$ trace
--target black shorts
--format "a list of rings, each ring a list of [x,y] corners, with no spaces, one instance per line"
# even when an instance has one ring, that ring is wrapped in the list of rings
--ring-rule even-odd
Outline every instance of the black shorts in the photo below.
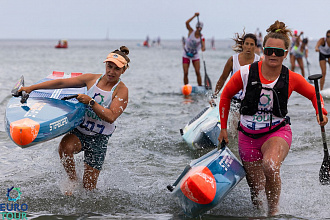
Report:
[[[75,129],[70,132],[78,137],[81,143],[82,147],[81,151],[84,151],[84,162],[90,166],[96,169],[101,170],[103,165],[107,149],[107,144],[109,139],[111,135],[101,135],[103,134],[87,135],[82,133],[77,129]]]
[[[320,52],[319,53],[319,61],[328,59],[329,62],[329,59],[330,55],[326,55]]]

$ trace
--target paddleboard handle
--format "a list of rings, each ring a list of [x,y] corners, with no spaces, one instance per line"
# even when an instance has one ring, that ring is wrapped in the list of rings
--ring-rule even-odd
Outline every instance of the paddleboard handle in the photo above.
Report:
[[[226,143],[224,139],[222,141],[218,146],[218,150],[224,149],[226,147]]]
[[[24,91],[22,91],[22,94],[20,102],[23,104],[26,103],[28,98],[29,98],[29,94]]]
[[[78,96],[78,94],[74,95],[67,96],[62,98],[61,100],[68,100],[73,98],[77,98]]]

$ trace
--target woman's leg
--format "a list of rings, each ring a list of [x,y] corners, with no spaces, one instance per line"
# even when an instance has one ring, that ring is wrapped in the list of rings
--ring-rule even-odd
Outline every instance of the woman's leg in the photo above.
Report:
[[[195,60],[194,59],[193,64],[197,78],[197,82],[199,86],[202,86],[202,81],[200,71],[200,60]]]
[[[301,58],[297,58],[297,61],[301,70],[301,73],[304,78],[305,78],[305,74],[304,69],[303,59]]]
[[[268,213],[271,217],[277,214],[279,210],[278,209],[279,201],[280,199],[281,187],[280,168],[282,163],[286,157],[289,151],[289,146],[287,142],[283,138],[277,137],[272,137],[265,142],[262,146],[261,150],[263,155],[262,165],[266,180],[265,188],[268,204]]]
[[[73,134],[66,134],[62,139],[59,146],[59,154],[61,161],[68,176],[71,181],[77,181],[77,177],[75,167],[74,154],[75,154],[81,151],[81,143],[77,136]]]
[[[85,163],[84,166],[85,168],[83,178],[83,184],[84,188],[88,190],[92,190],[96,188],[98,178],[100,171],[100,170],[94,168]]]
[[[183,58],[183,64],[184,80],[184,85],[188,84],[189,83],[188,74],[189,68],[189,64],[190,60],[187,58]]]
[[[290,59],[291,67],[291,71],[294,71],[295,67],[295,56],[292,54],[290,54]]]
[[[250,188],[251,198],[253,205],[258,209],[262,208],[262,200],[261,195],[265,190],[265,184],[266,180],[263,169],[261,160],[253,162],[249,162],[243,161],[243,163],[246,173],[246,177],[248,184]]]
[[[326,60],[321,60],[319,61],[322,75],[323,76],[320,80],[320,88],[322,91],[324,86],[326,74]]]

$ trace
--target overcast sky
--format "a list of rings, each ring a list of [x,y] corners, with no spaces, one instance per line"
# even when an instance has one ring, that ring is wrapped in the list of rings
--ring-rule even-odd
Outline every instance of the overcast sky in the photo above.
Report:
[[[200,12],[200,19],[204,24],[203,33],[206,38],[229,39],[237,32],[241,33],[245,27],[246,32],[255,32],[258,27],[265,36],[265,31],[276,19],[285,22],[287,26],[293,30],[304,31],[306,36],[312,39],[318,39],[325,36],[326,31],[330,29],[330,0],[324,0],[194,0],[0,0],[0,39],[105,39],[108,31],[109,39],[144,39],[148,34],[151,39],[159,37],[163,39],[178,39],[188,34],[184,22],[193,16],[195,12]],[[196,19],[192,21],[193,28],[197,21]]]

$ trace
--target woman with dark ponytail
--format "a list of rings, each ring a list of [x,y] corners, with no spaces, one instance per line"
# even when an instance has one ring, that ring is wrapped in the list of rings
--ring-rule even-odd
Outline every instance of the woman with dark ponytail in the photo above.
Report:
[[[116,119],[121,115],[126,108],[128,103],[128,89],[122,81],[120,77],[124,74],[128,67],[130,60],[127,56],[129,53],[129,49],[123,45],[119,50],[115,50],[107,55],[105,62],[105,74],[94,74],[88,73],[73,78],[53,80],[44,82],[28,87],[23,87],[19,90],[29,93],[34,90],[41,89],[55,89],[75,87],[87,87],[87,94],[78,94],[77,100],[87,105],[85,115],[84,122],[73,130],[65,135],[62,139],[59,146],[59,154],[62,163],[71,183],[69,188],[65,192],[66,195],[72,195],[74,189],[78,183],[78,179],[75,168],[74,154],[84,151],[84,162],[83,187],[88,190],[92,190],[96,188],[98,177],[104,161],[106,153],[108,140],[116,128],[115,123]]]
[[[241,66],[247,65],[260,60],[260,56],[255,53],[257,45],[257,38],[254,34],[250,33],[246,34],[244,30],[242,35],[236,33],[234,38],[235,44],[232,48],[236,53],[228,59],[223,69],[223,71],[217,83],[213,96],[216,97],[221,90],[225,83],[228,77],[230,77],[237,71],[241,68]],[[237,137],[237,124],[239,120],[239,111],[241,99],[240,98],[242,90],[240,91],[232,98],[231,103],[230,112],[231,116],[231,120],[229,125],[230,133]]]
[[[227,123],[231,99],[238,91],[242,90],[240,114],[238,141],[239,154],[242,160],[246,173],[246,177],[250,190],[252,202],[258,208],[263,208],[262,204],[265,200],[261,197],[265,194],[268,207],[268,215],[273,216],[279,213],[279,205],[281,189],[281,181],[280,170],[282,163],[288,154],[292,140],[292,134],[290,126],[290,119],[287,115],[288,111],[287,106],[288,100],[293,90],[311,100],[315,109],[318,114],[316,93],[313,86],[304,79],[300,74],[293,72],[283,65],[283,61],[287,57],[290,44],[290,39],[291,31],[287,28],[283,22],[277,21],[266,30],[268,33],[263,40],[263,51],[264,57],[263,61],[256,62],[250,65],[244,66],[234,74],[226,85],[221,95],[219,108],[220,108],[221,131],[218,140],[228,142]],[[317,121],[322,126],[326,125],[328,121],[326,108],[322,108],[323,121],[320,121],[317,114]]]

